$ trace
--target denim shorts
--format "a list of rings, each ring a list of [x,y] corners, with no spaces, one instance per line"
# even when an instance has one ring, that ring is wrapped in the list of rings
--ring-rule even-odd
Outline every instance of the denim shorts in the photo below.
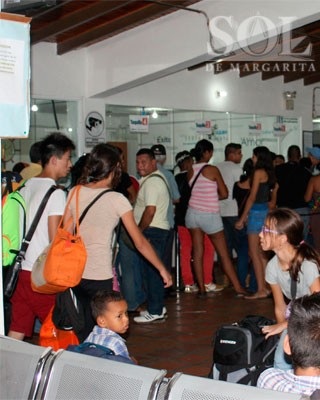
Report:
[[[260,204],[254,203],[249,212],[248,218],[247,229],[247,233],[252,234],[258,234],[260,233],[266,217],[268,213],[269,209],[268,207],[268,203],[258,203]]]
[[[223,225],[221,216],[219,213],[205,212],[199,211],[189,208],[188,208],[185,220],[185,224],[188,229],[199,228],[207,234],[213,234],[218,232],[223,231]]]

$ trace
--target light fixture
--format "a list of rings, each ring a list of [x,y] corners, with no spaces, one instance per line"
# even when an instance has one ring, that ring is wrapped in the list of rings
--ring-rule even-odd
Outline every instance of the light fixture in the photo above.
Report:
[[[31,108],[31,109],[33,112],[37,112],[38,110],[38,106],[35,104],[33,104]]]
[[[285,109],[288,110],[294,110],[294,100],[296,97],[296,91],[286,91],[282,93],[285,101]]]
[[[223,90],[221,91],[217,91],[216,94],[218,98],[226,97],[227,96],[227,92]]]
[[[286,91],[282,93],[284,94],[283,95],[285,99],[292,99],[296,98],[296,91]]]
[[[158,118],[158,114],[156,110],[154,109],[151,115],[153,119],[154,117],[154,119]]]

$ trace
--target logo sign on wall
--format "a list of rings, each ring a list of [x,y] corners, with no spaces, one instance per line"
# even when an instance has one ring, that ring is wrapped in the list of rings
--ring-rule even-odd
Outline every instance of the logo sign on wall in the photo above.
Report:
[[[140,133],[148,133],[149,131],[149,116],[147,115],[130,115],[129,118],[129,128],[130,132],[135,133],[139,132]]]
[[[262,130],[262,124],[260,122],[256,122],[254,121],[250,123],[249,123],[248,127],[250,136],[251,135],[260,135]]]
[[[196,132],[199,134],[208,134],[208,135],[212,133],[212,125],[210,120],[206,121],[195,121]]]
[[[101,114],[97,112],[90,112],[87,116],[85,122],[86,133],[85,138],[85,142],[86,146],[91,147],[95,146],[96,144],[105,142],[106,140],[106,136],[104,132],[105,124],[104,125],[104,120]]]
[[[279,123],[277,122],[273,124],[273,130],[274,136],[282,136],[286,135],[286,125],[283,123]]]

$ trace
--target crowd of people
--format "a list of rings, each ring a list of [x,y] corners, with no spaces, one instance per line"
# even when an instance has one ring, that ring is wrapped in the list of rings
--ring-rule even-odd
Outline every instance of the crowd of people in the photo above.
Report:
[[[229,143],[225,148],[225,160],[215,166],[210,163],[214,152],[213,144],[207,139],[199,140],[191,151],[184,150],[177,154],[175,160],[180,172],[175,175],[165,168],[166,148],[161,144],[139,149],[136,154],[137,181],[124,170],[123,153],[120,149],[106,143],[98,144],[72,167],[71,153],[76,147],[66,135],[54,133],[30,147],[30,164],[20,165],[21,169],[12,176],[4,174],[2,185],[3,196],[7,191],[9,181],[24,182],[21,192],[27,203],[27,228],[31,224],[39,203],[49,187],[71,173],[71,183],[67,190],[60,188],[50,198],[26,254],[15,291],[11,299],[12,313],[8,336],[21,340],[26,336],[32,336],[35,318],[43,322],[55,302],[55,295],[39,294],[31,290],[31,271],[36,258],[52,240],[63,214],[67,220],[76,218],[76,200],[72,195],[76,185],[80,187],[78,199],[80,214],[97,195],[110,188],[92,207],[81,225],[81,235],[87,251],[87,259],[81,282],[73,290],[85,311],[85,328],[81,336],[90,342],[111,346],[113,351],[130,358],[121,336],[129,328],[128,312],[135,312],[134,322],[140,324],[150,323],[167,317],[165,298],[172,283],[172,253],[175,231],[179,241],[180,267],[185,292],[205,300],[209,292],[219,292],[228,284],[232,286],[236,296],[252,301],[273,296],[276,324],[261,329],[266,336],[277,335],[281,337],[275,357],[275,367],[282,371],[294,368],[294,374],[301,375],[312,368],[314,380],[319,386],[320,374],[320,355],[305,365],[300,359],[295,330],[296,314],[302,315],[304,306],[318,310],[316,325],[320,331],[319,297],[313,293],[320,292],[320,199],[320,175],[315,175],[320,161],[320,148],[310,148],[308,160],[302,159],[300,148],[295,145],[289,146],[286,163],[283,156],[274,154],[264,145],[253,149],[252,158],[246,160],[241,169],[242,155],[240,143]],[[223,284],[218,284],[215,272],[214,254],[225,277]],[[121,295],[113,294],[115,278],[119,282]],[[118,256],[114,259],[114,239],[118,242]],[[284,357],[284,350],[292,355],[292,364]],[[267,381],[267,373],[259,382],[263,388]],[[319,332],[311,339],[319,344]]]

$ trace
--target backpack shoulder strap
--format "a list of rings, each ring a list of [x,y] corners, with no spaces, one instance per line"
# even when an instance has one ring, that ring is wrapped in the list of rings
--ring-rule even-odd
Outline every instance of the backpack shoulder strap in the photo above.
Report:
[[[37,212],[27,233],[24,239],[23,240],[20,251],[26,252],[27,249],[34,233],[47,203],[51,195],[57,188],[57,186],[53,185],[48,189],[48,190],[45,195],[41,202]]]
[[[89,204],[82,213],[79,219],[79,225],[80,225],[90,208],[94,205],[94,203],[106,193],[110,192],[114,192],[114,190],[112,189],[107,189],[97,195]]]
[[[168,186],[168,184],[165,178],[159,174],[155,173],[153,173],[149,175],[141,184],[139,190],[140,190],[144,183],[149,179],[153,177],[156,177],[161,179],[165,184],[169,194],[170,199],[172,197],[171,194],[170,190]]]
[[[190,192],[192,192],[192,190],[197,180],[204,169],[208,166],[210,165],[207,164],[203,166],[202,167],[198,172],[190,187]]]

